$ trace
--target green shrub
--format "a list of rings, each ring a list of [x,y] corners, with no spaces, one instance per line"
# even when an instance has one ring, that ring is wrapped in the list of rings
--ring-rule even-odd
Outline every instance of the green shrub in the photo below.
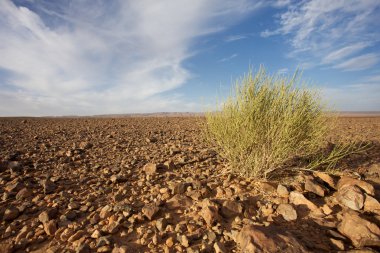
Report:
[[[286,77],[279,75],[268,75],[263,67],[253,76],[251,71],[241,79],[238,80],[230,96],[217,110],[206,113],[206,137],[218,148],[221,155],[227,159],[235,171],[245,175],[260,178],[267,177],[269,173],[279,169],[290,159],[296,156],[306,156],[317,152],[323,144],[327,129],[327,119],[323,112],[323,107],[318,93],[305,88],[297,72],[291,77]]]

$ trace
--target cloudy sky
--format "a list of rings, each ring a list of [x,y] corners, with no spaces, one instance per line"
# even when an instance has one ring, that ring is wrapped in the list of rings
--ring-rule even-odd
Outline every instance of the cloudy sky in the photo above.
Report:
[[[255,71],[262,63],[270,73],[291,74],[298,68],[303,69],[303,77],[319,89],[333,108],[346,111],[380,111],[380,0],[313,0],[303,1],[281,0],[163,0],[159,1],[151,0],[63,0],[59,1],[43,0],[0,0],[0,115],[87,115],[113,113],[180,111],[200,111],[214,103],[216,97],[227,93],[232,82],[247,71],[250,65]]]

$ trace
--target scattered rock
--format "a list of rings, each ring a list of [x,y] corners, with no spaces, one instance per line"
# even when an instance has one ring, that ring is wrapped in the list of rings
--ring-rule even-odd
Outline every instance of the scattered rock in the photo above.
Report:
[[[55,209],[49,209],[44,211],[39,214],[38,218],[41,223],[46,223],[51,220],[55,218],[56,218],[57,214],[57,210]]]
[[[243,210],[243,208],[242,204],[235,201],[227,200],[225,201],[224,201],[222,206],[221,209],[221,215],[227,218],[231,218],[236,216],[242,214]]]
[[[18,200],[25,199],[31,196],[32,196],[32,192],[31,190],[27,188],[24,188],[22,189],[17,193],[16,198]]]
[[[91,235],[91,238],[97,239],[101,237],[102,235],[102,234],[99,230],[95,230]]]
[[[283,218],[287,221],[292,221],[297,219],[297,213],[293,206],[290,204],[280,204],[277,208],[277,210],[276,210],[278,214],[282,215]]]
[[[166,225],[167,227],[167,223],[166,219],[162,218],[156,220],[156,224],[155,224],[157,229],[159,229],[157,230],[161,232],[165,231]]]
[[[170,187],[169,187],[172,192],[172,194],[183,194],[186,190],[186,184],[183,182],[176,182],[172,184],[171,183]]]
[[[277,187],[274,183],[270,182],[260,182],[259,184],[263,191],[264,190],[266,192],[275,192],[277,188]]]
[[[345,248],[344,243],[340,240],[332,238],[330,238],[330,242],[334,245],[336,250],[344,250]]]
[[[167,240],[165,242],[165,243],[170,249],[174,244],[174,242],[172,237],[171,237],[167,238]]]
[[[304,246],[294,237],[291,234],[284,231],[280,227],[272,226],[264,227],[252,225],[247,225],[241,230],[237,236],[236,241],[240,248],[241,252],[251,253],[260,252],[279,252],[286,252],[299,253],[308,252]]]
[[[302,193],[296,191],[292,191],[289,196],[289,201],[295,205],[305,206],[306,207],[310,210],[315,210],[319,208],[314,204],[314,203],[307,199],[306,198]]]
[[[101,219],[105,219],[109,217],[110,215],[111,217],[112,211],[112,207],[109,205],[104,206],[100,211],[100,214],[99,215]]]
[[[55,222],[55,220],[51,220],[47,222],[43,223],[44,229],[47,235],[52,236],[54,236],[57,230],[56,220]]]
[[[284,186],[285,185],[279,184],[277,188],[277,193],[279,197],[281,197],[285,198],[289,197],[289,193],[288,189]]]
[[[305,190],[316,194],[317,195],[321,197],[324,197],[325,195],[326,189],[319,184],[314,180],[310,179],[306,179],[305,184]]]
[[[356,186],[360,188],[366,192],[368,194],[373,196],[375,194],[375,190],[373,186],[371,184],[361,180],[356,179],[349,177],[342,177],[338,182],[337,189],[338,187],[338,190],[342,189],[348,186]]]
[[[177,238],[177,240],[183,247],[188,248],[189,246],[189,241],[186,235],[178,235]]]
[[[72,203],[71,201],[68,205],[68,208],[72,210],[78,210],[80,208],[80,204],[74,201]]]
[[[364,207],[364,211],[375,213],[375,214],[380,215],[380,203],[375,198],[370,196],[371,195],[366,194],[365,197]]]
[[[85,236],[86,232],[83,230],[78,230],[78,231],[68,238],[68,242],[73,242],[80,239],[81,238]]]
[[[152,175],[156,174],[157,170],[157,165],[153,163],[149,163],[145,165],[143,169],[145,173],[149,175]]]
[[[82,142],[79,144],[79,148],[83,150],[89,149],[89,148],[93,147],[93,144],[89,142]]]
[[[339,188],[339,190],[337,193],[336,198],[339,203],[350,208],[354,210],[360,210],[363,208],[364,204],[364,196],[360,189],[357,186],[353,185],[349,185],[342,188]]]
[[[19,209],[13,206],[8,206],[10,207],[6,208],[4,213],[3,218],[5,221],[11,221],[18,217],[20,213]]]
[[[202,209],[200,212],[200,214],[205,221],[207,225],[211,227],[215,225],[216,222],[220,220],[220,217],[218,212],[218,208],[217,204],[208,199],[205,199],[202,203]]]
[[[338,226],[338,231],[350,239],[354,245],[354,246],[358,247],[371,246],[375,246],[380,247],[380,231],[379,227],[375,224],[361,217],[357,214],[353,212],[346,212],[343,216],[342,222]]]
[[[183,252],[188,253],[211,252],[304,252],[306,248],[314,252],[331,252],[348,250],[352,252],[374,252],[378,249],[380,212],[378,187],[380,172],[376,158],[377,144],[365,154],[357,154],[364,159],[367,155],[372,160],[360,161],[360,167],[341,177],[319,172],[300,171],[296,178],[288,177],[283,185],[273,181],[261,183],[254,179],[231,173],[226,161],[200,138],[199,122],[187,117],[131,117],[111,118],[42,118],[28,119],[26,124],[21,125],[21,119],[0,119],[0,205],[1,233],[0,252],[114,252]],[[356,154],[346,161],[356,160]],[[348,175],[354,175],[364,179],[355,179]],[[347,218],[347,212],[357,216]],[[346,187],[355,188],[350,194]],[[346,205],[359,209],[355,211]],[[377,164],[369,169],[372,162]]]
[[[150,220],[152,220],[155,214],[159,211],[159,207],[155,204],[148,204],[150,205],[145,205],[142,210],[143,215],[149,219]]]
[[[323,172],[320,172],[316,171],[312,173],[317,177],[326,183],[332,188],[335,189],[337,188],[337,178],[333,176]]]
[[[43,188],[45,194],[49,194],[55,191],[57,187],[56,186],[50,179],[46,179],[42,181],[41,184]]]
[[[84,243],[81,243],[76,249],[76,253],[90,253],[91,251],[91,250],[88,244]]]
[[[183,195],[177,194],[170,199],[166,202],[167,207],[170,209],[182,208],[186,208],[192,205],[193,203],[193,201],[188,197]]]
[[[215,253],[226,253],[228,252],[225,247],[223,243],[219,242],[215,242],[213,246],[215,251]]]

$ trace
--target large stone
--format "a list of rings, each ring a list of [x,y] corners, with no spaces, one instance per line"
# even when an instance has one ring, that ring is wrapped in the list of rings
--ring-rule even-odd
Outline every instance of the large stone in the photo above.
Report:
[[[319,184],[314,180],[310,179],[306,179],[305,184],[305,189],[306,191],[314,193],[319,196],[324,197],[326,192],[326,189]]]
[[[93,145],[94,144],[84,141],[80,143],[79,146],[80,149],[85,150],[91,148]]]
[[[350,208],[354,210],[360,210],[363,208],[364,202],[364,196],[360,189],[356,186],[354,185],[350,185],[343,188],[340,188],[336,195],[336,198],[339,203]]]
[[[172,194],[183,194],[186,190],[186,183],[182,182],[175,182],[171,184],[170,183],[169,188],[172,192]]]
[[[149,163],[145,164],[145,165],[143,169],[146,174],[151,175],[156,174],[157,170],[157,165],[153,163]]]
[[[189,240],[186,235],[178,235],[177,238],[177,240],[183,247],[188,248],[189,246]]]
[[[294,237],[289,233],[285,231],[283,231],[280,227],[272,226],[265,227],[252,225],[247,225],[239,232],[236,238],[236,242],[240,248],[240,252],[251,253],[267,252],[276,253],[281,253],[285,252],[292,253],[301,253],[308,252],[304,246]]]
[[[47,180],[43,180],[41,183],[42,186],[45,194],[49,194],[55,191],[57,187],[56,186],[50,179],[45,179]]]
[[[205,199],[202,203],[202,209],[200,212],[200,214],[205,221],[207,225],[211,227],[215,225],[216,222],[220,220],[220,217],[218,211],[218,205],[210,200],[209,199]]]
[[[190,207],[193,203],[192,199],[184,195],[178,194],[176,194],[170,199],[166,202],[166,204],[169,209],[184,208]]]
[[[370,196],[366,194],[365,199],[364,205],[364,209],[365,211],[374,213],[378,215],[380,215],[380,203],[375,198]]]
[[[229,200],[225,200],[227,201],[224,201],[222,206],[221,209],[221,215],[227,218],[231,218],[240,214],[243,212],[243,208],[242,204],[235,201]]]
[[[44,229],[47,235],[52,236],[54,236],[57,230],[57,225],[55,221],[56,220],[51,220],[45,223],[44,224]]]
[[[33,193],[32,190],[31,190],[27,188],[24,188],[22,189],[17,193],[16,198],[18,200],[25,199],[31,196],[32,196]]]
[[[159,211],[159,207],[155,204],[148,204],[150,205],[145,205],[142,209],[142,211],[143,215],[149,219],[150,220],[152,220],[155,214]]]
[[[226,253],[228,252],[225,247],[223,243],[219,242],[215,242],[213,246],[214,246],[215,253]]]
[[[346,187],[347,186],[356,186],[360,188],[366,192],[368,194],[373,196],[374,194],[375,196],[375,191],[374,186],[367,182],[349,177],[342,177],[339,181],[337,185],[338,190],[339,190]]]
[[[18,217],[20,213],[19,209],[13,206],[8,206],[10,207],[6,208],[5,213],[4,211],[3,219],[6,221],[11,221]]]
[[[351,211],[347,212],[343,215],[342,222],[338,226],[338,231],[342,234],[349,238],[352,242],[354,246],[358,247],[371,246],[375,246],[380,247],[380,231],[379,227],[375,224],[365,219],[360,217],[357,213]]]
[[[68,238],[68,242],[73,242],[80,239],[86,235],[86,232],[83,230],[78,230],[77,232],[72,235]]]
[[[16,161],[12,161],[8,163],[8,167],[11,173],[14,174],[20,172],[22,170],[22,166],[21,166],[20,162]]]
[[[292,221],[297,219],[297,213],[293,206],[290,204],[280,204],[277,208],[277,213],[281,215],[287,221]]]
[[[285,188],[287,187],[281,184],[279,184],[277,188],[277,193],[279,197],[281,197],[285,198],[289,197],[289,192],[287,188]]]
[[[112,207],[109,205],[104,206],[100,211],[100,214],[99,215],[101,219],[103,219],[107,218],[112,215]]]
[[[337,178],[333,176],[326,173],[322,172],[315,171],[313,174],[320,179],[329,185],[331,188],[336,189],[337,187]]]
[[[56,218],[57,214],[57,209],[52,208],[48,210],[46,210],[44,211],[39,214],[38,218],[41,223],[46,223],[51,220],[55,218]]]
[[[296,191],[292,191],[289,196],[289,201],[295,205],[299,206],[303,206],[312,211],[317,210],[318,208],[314,203],[309,200],[301,193]]]

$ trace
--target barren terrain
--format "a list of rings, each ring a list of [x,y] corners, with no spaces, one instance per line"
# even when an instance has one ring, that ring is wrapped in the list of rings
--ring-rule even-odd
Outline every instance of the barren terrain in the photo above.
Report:
[[[362,154],[353,155],[345,159],[339,166],[343,172],[338,175],[301,171],[291,179],[275,179],[269,182],[260,182],[231,173],[227,165],[202,138],[201,131],[202,117],[143,117],[107,118],[0,118],[0,252],[335,252],[362,249],[354,252],[376,252],[380,246],[380,184],[380,117],[354,117],[346,116],[339,118],[337,130],[326,138],[334,143],[338,139],[359,139],[373,142],[371,149]]]

